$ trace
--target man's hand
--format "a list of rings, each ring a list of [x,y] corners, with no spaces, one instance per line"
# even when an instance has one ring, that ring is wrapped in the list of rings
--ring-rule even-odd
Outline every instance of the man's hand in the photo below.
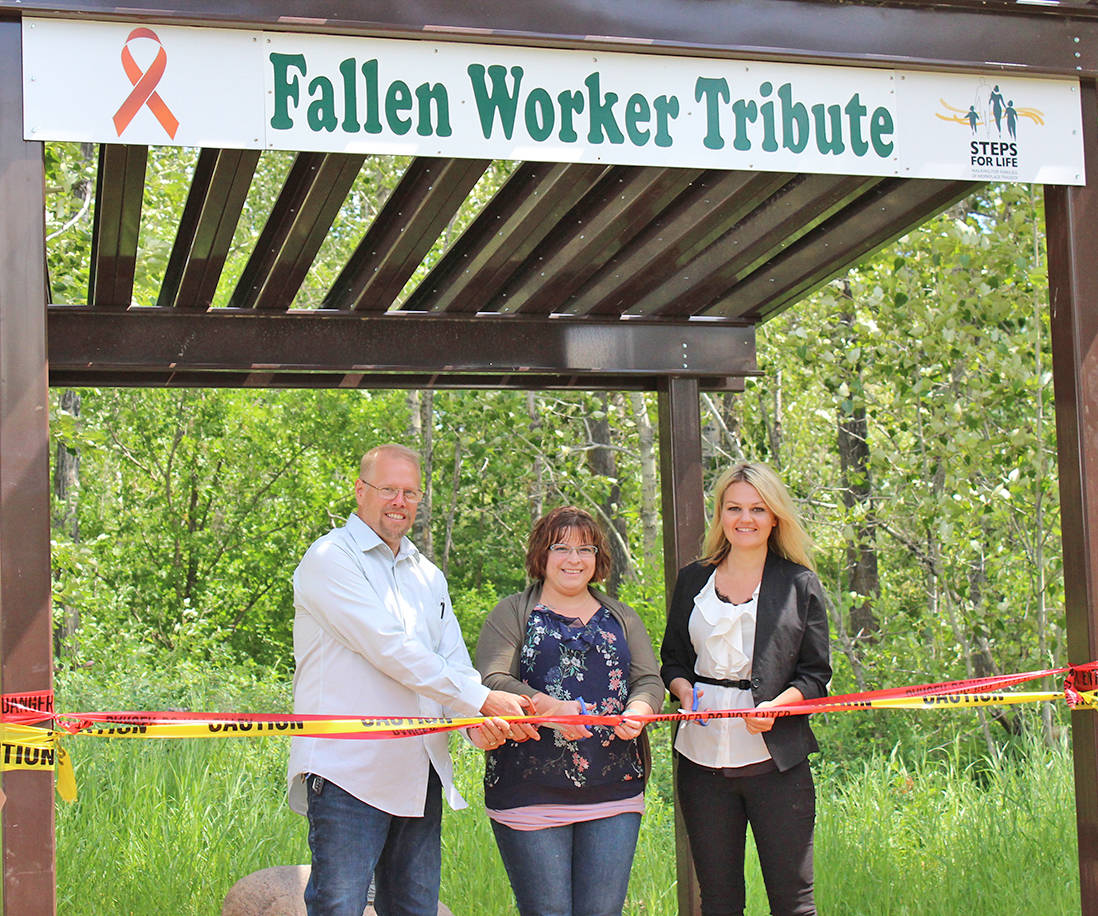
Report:
[[[491,690],[479,711],[481,715],[490,717],[513,716],[520,716],[527,715],[527,709],[528,699],[524,696],[503,691]]]
[[[519,694],[514,694],[503,691],[491,690],[480,710],[481,715],[492,717],[515,716],[524,716],[533,714],[533,706],[529,698]],[[539,740],[538,728],[530,723],[506,722],[499,720],[507,730],[507,737],[514,741]],[[472,737],[472,729],[469,736]]]
[[[502,745],[508,738],[511,730],[508,723],[504,720],[499,718],[490,718],[480,725],[471,727],[466,730],[470,741],[478,748],[484,750],[492,750]]]

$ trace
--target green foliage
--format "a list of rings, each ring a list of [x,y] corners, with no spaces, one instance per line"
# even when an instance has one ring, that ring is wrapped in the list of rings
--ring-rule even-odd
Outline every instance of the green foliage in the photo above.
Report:
[[[871,687],[1063,664],[1064,653],[1061,566],[1044,245],[1039,188],[993,185],[939,216],[760,330],[759,357],[765,376],[751,380],[737,407],[745,449],[781,467],[816,539],[821,575],[843,619],[861,598],[850,591],[846,556],[857,526],[873,525],[882,585],[872,604],[881,629],[855,648]],[[860,408],[867,416],[870,498],[852,505],[844,504],[836,443],[836,420]],[[844,659],[837,659],[836,691],[853,690],[854,674]],[[773,450],[774,401],[781,394],[781,452]]]
[[[288,664],[292,607],[289,574],[310,541],[354,509],[349,494],[355,468],[346,458],[364,449],[349,431],[365,428],[395,437],[390,404],[364,393],[304,392],[125,391],[95,390],[83,392],[83,424],[98,428],[109,444],[83,456],[79,505],[80,541],[56,537],[55,602],[69,606],[75,602],[81,615],[82,662],[99,662],[119,638],[172,654],[177,651],[209,656],[226,646],[257,664]]]
[[[471,658],[475,657],[476,643],[485,620],[502,596],[498,595],[491,582],[478,586],[473,586],[451,591],[451,597],[457,619],[460,624]]]

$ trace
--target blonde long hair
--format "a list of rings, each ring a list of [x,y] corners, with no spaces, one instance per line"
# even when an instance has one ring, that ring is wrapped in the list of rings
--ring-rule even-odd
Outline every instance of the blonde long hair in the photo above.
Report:
[[[765,504],[778,520],[769,537],[769,549],[788,559],[815,571],[815,567],[811,554],[813,546],[812,541],[802,524],[789,492],[777,474],[765,463],[741,461],[720,474],[713,488],[713,509],[710,525],[703,543],[701,561],[708,565],[718,565],[727,555],[731,546],[723,532],[722,515],[724,495],[729,486],[738,482],[748,483],[756,489]]]

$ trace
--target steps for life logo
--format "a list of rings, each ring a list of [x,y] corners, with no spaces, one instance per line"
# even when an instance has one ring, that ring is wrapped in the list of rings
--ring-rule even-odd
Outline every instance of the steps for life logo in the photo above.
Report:
[[[981,82],[967,109],[951,103],[943,98],[939,100],[945,112],[935,113],[938,119],[968,128],[966,157],[974,178],[1009,180],[1018,178],[1027,132],[1045,125],[1045,113],[1035,107],[1023,107],[1000,88],[1002,84]],[[1022,119],[1033,123],[1022,127]]]

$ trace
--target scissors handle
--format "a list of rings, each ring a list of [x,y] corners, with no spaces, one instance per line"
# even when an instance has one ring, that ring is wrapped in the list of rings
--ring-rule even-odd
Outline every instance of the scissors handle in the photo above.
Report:
[[[692,690],[692,703],[691,712],[697,712],[699,703],[698,688],[695,683]],[[708,720],[696,719],[692,720],[703,727],[708,727]]]

